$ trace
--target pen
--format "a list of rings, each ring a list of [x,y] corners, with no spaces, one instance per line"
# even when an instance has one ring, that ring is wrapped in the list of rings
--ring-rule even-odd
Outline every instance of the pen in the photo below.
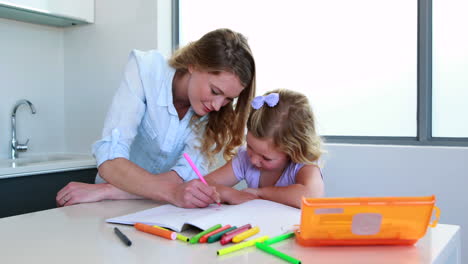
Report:
[[[222,227],[221,223],[216,225],[211,227],[199,233],[191,238],[189,242],[192,244],[198,243],[200,238],[204,235],[209,233]]]
[[[278,257],[284,260],[294,264],[301,264],[301,261],[292,257],[277,250],[263,243],[256,242],[258,243],[255,243],[256,247],[268,253]]]
[[[230,228],[220,232],[220,233],[215,234],[209,237],[208,237],[207,241],[208,243],[212,243],[220,240],[221,238],[224,234],[237,228],[235,225],[234,227],[230,227]]]
[[[244,240],[245,239],[254,235],[258,233],[260,230],[258,226],[257,226],[253,228],[252,228],[237,235],[236,235],[232,238],[232,242],[237,243]]]
[[[217,255],[221,256],[238,250],[242,249],[247,247],[254,246],[256,242],[262,242],[268,239],[270,237],[268,236],[264,236],[251,240],[237,244],[233,246],[221,249],[217,251]]]
[[[196,166],[191,159],[187,153],[183,153],[184,158],[186,159],[196,174],[203,183],[208,186],[208,184]],[[218,201],[215,202],[219,205],[220,205],[220,202]]]
[[[177,233],[176,234],[176,239],[180,240],[184,242],[189,242],[190,239],[188,237],[181,235],[183,234]],[[165,230],[169,230],[168,229],[155,225],[153,225],[153,227]]]
[[[236,229],[226,233],[223,235],[220,241],[221,245],[224,245],[230,243],[235,235],[239,234],[251,228],[251,226],[250,224],[246,224],[246,225],[240,227]]]
[[[209,233],[204,235],[199,239],[199,243],[206,243],[209,237],[219,233],[232,227],[230,226],[232,225],[226,225],[221,228],[215,230]]]
[[[128,246],[131,246],[132,244],[132,243],[128,238],[128,237],[121,232],[117,227],[114,227],[114,233],[119,237],[122,242]]]
[[[289,238],[294,237],[295,233],[294,232],[290,232],[290,233],[283,234],[272,238],[267,240],[263,242],[266,245],[270,245],[284,240]]]
[[[168,230],[152,227],[152,226],[141,223],[135,223],[134,226],[137,230],[148,233],[168,239],[173,240],[177,239],[176,238],[176,232],[173,232]]]

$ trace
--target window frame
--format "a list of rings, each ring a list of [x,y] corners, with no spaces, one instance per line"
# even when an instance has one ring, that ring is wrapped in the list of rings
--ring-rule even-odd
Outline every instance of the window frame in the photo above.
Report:
[[[468,146],[468,137],[433,137],[432,134],[432,0],[417,0],[417,30],[418,34],[417,39],[418,46],[417,51],[417,137],[391,137],[369,136],[343,136],[323,135],[325,142],[330,143],[370,144],[385,145],[407,145],[430,146]],[[179,45],[179,30],[180,26],[179,19],[179,0],[172,0],[172,50],[174,51]]]

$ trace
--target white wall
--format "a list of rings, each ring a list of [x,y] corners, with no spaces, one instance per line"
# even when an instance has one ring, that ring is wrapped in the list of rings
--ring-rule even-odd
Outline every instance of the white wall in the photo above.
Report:
[[[33,103],[37,111],[36,115],[31,115],[29,108],[24,105],[17,110],[17,137],[21,144],[30,138],[28,153],[39,152],[54,152],[61,151],[65,148],[64,131],[64,102],[63,97],[64,93],[63,86],[64,75],[63,58],[63,30],[56,28],[36,25],[4,19],[0,19],[0,147],[0,159],[9,157],[10,153],[11,127],[11,114],[14,104],[21,99],[28,99]]]
[[[346,197],[367,196],[419,196],[436,195],[436,204],[441,210],[440,223],[461,225],[462,252],[468,252],[468,211],[464,209],[464,205],[468,204],[468,148],[454,147],[435,147],[362,145],[326,144],[328,152],[325,158],[324,173],[326,196]],[[468,254],[462,254],[462,263],[468,263]]]
[[[67,151],[90,153],[92,143],[100,138],[105,116],[113,96],[120,83],[127,58],[132,49],[148,50],[157,48],[157,32],[156,1],[98,0],[95,4],[95,23],[86,26],[67,28],[64,33],[65,69],[65,133],[66,147]]]
[[[25,98],[33,102],[38,112],[32,116],[26,107],[19,108],[17,114],[17,136],[21,143],[30,138],[28,154],[47,152],[71,152],[90,153],[92,143],[99,138],[107,109],[114,93],[118,87],[128,55],[133,48],[146,50],[157,48],[157,1],[98,0],[95,4],[95,24],[63,28],[44,26],[4,19],[0,20],[0,159],[9,157],[10,125],[11,110],[17,100]]]

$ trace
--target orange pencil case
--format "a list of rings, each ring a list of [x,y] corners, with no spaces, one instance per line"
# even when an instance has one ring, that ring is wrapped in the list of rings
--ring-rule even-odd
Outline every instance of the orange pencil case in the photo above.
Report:
[[[300,245],[309,246],[352,245],[411,245],[425,235],[428,226],[435,227],[440,217],[440,210],[435,205],[435,195],[419,197],[370,197],[348,198],[303,198],[302,202],[300,227],[296,232],[296,240]],[[436,219],[430,223],[434,209]]]

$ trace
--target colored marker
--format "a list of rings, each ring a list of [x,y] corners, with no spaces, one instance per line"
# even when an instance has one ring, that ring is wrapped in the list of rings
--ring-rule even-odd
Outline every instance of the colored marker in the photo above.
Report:
[[[209,233],[204,235],[199,239],[199,243],[206,243],[208,239],[208,237],[212,236],[223,231],[228,229],[231,228],[231,225],[225,225],[224,227],[220,228]]]
[[[152,226],[141,223],[138,223],[134,224],[134,226],[137,230],[155,235],[168,239],[173,240],[175,240],[177,236],[175,232],[158,228],[152,227]]]
[[[257,242],[256,244],[255,242],[256,247],[268,253],[278,257],[284,260],[294,264],[301,264],[301,261],[292,257],[277,250],[269,246],[262,243]]]
[[[221,224],[217,224],[217,225],[211,227],[206,230],[199,233],[191,238],[189,242],[192,244],[198,243],[199,240],[202,236],[211,232],[222,227]]]
[[[208,238],[207,242],[209,243],[213,243],[214,242],[219,241],[224,234],[237,228],[238,227],[234,226],[219,233],[209,237]]]
[[[196,174],[203,183],[208,186],[208,184],[196,166],[191,159],[187,153],[183,153],[183,155],[190,165]],[[216,201],[219,207],[220,205],[220,201]]]
[[[232,242],[237,243],[242,241],[247,238],[252,236],[258,233],[260,230],[258,226],[255,227],[250,229],[237,235],[232,238]]]
[[[190,238],[187,237],[179,233],[177,233],[176,238],[181,241],[185,242],[189,242]]]
[[[179,233],[176,233],[176,239],[186,242],[189,242],[190,239],[187,237],[186,237]],[[153,227],[161,229],[168,230],[168,229],[155,225],[153,225]]]
[[[272,238],[267,240],[263,242],[266,245],[270,245],[284,240],[289,238],[294,237],[295,233],[294,232],[290,232],[290,233],[283,234]]]
[[[224,245],[231,242],[233,237],[236,235],[241,233],[251,228],[251,226],[250,224],[246,224],[246,225],[240,227],[232,231],[225,233],[222,237],[220,241],[221,244]]]
[[[122,233],[117,227],[114,227],[114,232],[119,238],[122,242],[128,246],[131,246],[132,244],[133,243],[129,240],[127,236]]]
[[[221,249],[217,251],[217,255],[221,256],[247,247],[254,246],[256,242],[263,242],[269,238],[269,236],[263,236],[261,237],[240,243],[233,246]]]

